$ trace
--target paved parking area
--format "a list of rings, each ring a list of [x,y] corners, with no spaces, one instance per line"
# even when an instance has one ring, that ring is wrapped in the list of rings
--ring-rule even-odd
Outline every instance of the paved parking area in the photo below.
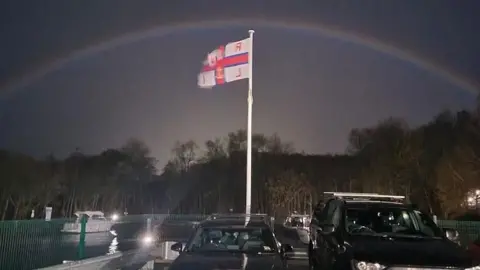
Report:
[[[288,269],[295,270],[308,270],[308,260],[304,259],[305,260],[293,260],[289,261]]]

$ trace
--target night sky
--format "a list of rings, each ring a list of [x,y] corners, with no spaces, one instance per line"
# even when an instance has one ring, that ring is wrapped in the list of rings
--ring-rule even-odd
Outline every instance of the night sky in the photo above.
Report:
[[[348,134],[352,128],[372,125],[389,116],[402,117],[412,126],[425,123],[443,109],[456,110],[475,106],[476,91],[480,81],[480,40],[476,26],[480,25],[480,1],[417,1],[316,1],[310,0],[288,1],[215,1],[211,0],[141,1],[23,1],[11,0],[0,3],[0,146],[41,157],[51,153],[63,157],[78,147],[86,153],[95,153],[106,148],[120,146],[130,137],[140,138],[150,146],[160,165],[165,163],[176,140],[194,139],[200,143],[207,139],[225,135],[230,131],[246,127],[246,105],[247,81],[241,81],[207,90],[196,87],[197,75],[206,54],[220,45],[247,37],[249,28],[255,29],[253,90],[254,94],[253,131],[269,134],[276,132],[284,139],[294,142],[297,149],[310,153],[344,152]]]

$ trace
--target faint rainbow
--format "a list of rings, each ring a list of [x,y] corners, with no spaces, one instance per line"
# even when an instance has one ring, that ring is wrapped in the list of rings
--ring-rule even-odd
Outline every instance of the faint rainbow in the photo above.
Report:
[[[240,20],[236,19],[232,21],[226,20],[213,20],[188,22],[178,24],[164,25],[123,35],[86,48],[74,51],[67,56],[42,66],[34,71],[24,75],[23,78],[7,83],[0,92],[0,99],[8,97],[47,75],[62,68],[67,64],[73,61],[78,60],[90,55],[109,50],[119,46],[126,45],[145,39],[164,36],[179,30],[206,28],[223,28],[227,26],[243,26],[256,25],[268,27],[289,29],[294,30],[303,30],[364,46],[374,50],[391,56],[410,63],[435,75],[462,89],[466,90],[473,94],[477,95],[479,88],[477,84],[449,69],[421,57],[412,52],[388,44],[372,37],[368,37],[349,31],[341,29],[336,29],[330,26],[319,24],[296,22],[273,21],[257,20]],[[203,56],[199,56],[200,61]]]

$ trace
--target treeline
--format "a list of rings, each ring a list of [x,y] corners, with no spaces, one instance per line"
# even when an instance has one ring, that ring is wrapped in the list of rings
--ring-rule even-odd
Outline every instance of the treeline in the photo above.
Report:
[[[292,144],[282,141],[278,135],[267,136],[260,134],[253,135],[252,209],[257,212],[264,212],[276,215],[283,215],[291,211],[308,212],[325,191],[373,192],[404,195],[424,209],[443,218],[452,218],[466,213],[472,205],[467,201],[480,186],[480,114],[476,111],[461,111],[456,113],[444,112],[435,117],[430,123],[412,129],[401,119],[387,119],[372,127],[352,130],[349,139],[348,153],[341,155],[307,155],[295,152]],[[110,149],[93,156],[84,155],[78,151],[62,161],[52,157],[42,160],[36,160],[27,156],[6,151],[0,151],[0,194],[2,219],[19,219],[29,217],[33,208],[40,217],[45,206],[53,206],[55,216],[70,216],[77,210],[127,211],[131,213],[201,213],[224,212],[232,209],[237,212],[244,211],[245,197],[246,134],[244,130],[229,133],[226,137],[210,140],[200,145],[193,141],[177,142],[172,151],[172,158],[158,175],[155,169],[156,161],[150,154],[148,147],[141,141],[132,139],[119,149]]]
[[[310,156],[294,153],[291,144],[284,144],[276,135],[270,138],[260,135],[254,136],[254,143],[252,197],[252,208],[257,211],[278,215],[293,211],[308,212],[325,191],[374,192],[388,194],[404,195],[423,209],[442,218],[453,218],[470,212],[476,212],[480,197],[474,193],[480,186],[480,112],[461,111],[456,113],[446,111],[436,116],[430,123],[412,129],[401,119],[387,119],[372,127],[351,130],[347,154],[334,156],[328,155]],[[174,158],[166,168],[164,176],[174,186],[177,193],[171,193],[179,212],[224,211],[231,209],[243,212],[245,201],[245,132],[230,133],[225,143],[220,140],[206,142],[207,152],[201,158],[197,157],[197,145],[191,141],[177,145]]]
[[[142,142],[131,138],[121,149],[109,149],[97,155],[84,155],[78,149],[63,161],[50,156],[43,160],[38,160],[26,155],[0,150],[0,181],[1,219],[21,219],[31,217],[31,211],[35,211],[35,217],[43,217],[46,205],[53,207],[53,217],[71,217],[76,210],[88,210],[123,211],[129,207],[144,207],[146,201],[143,189],[154,180],[156,160],[150,156],[149,148]]]

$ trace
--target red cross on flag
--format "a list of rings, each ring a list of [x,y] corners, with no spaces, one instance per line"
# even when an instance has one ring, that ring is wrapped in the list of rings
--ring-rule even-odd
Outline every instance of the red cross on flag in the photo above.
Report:
[[[249,53],[251,50],[251,46],[250,37],[236,42],[232,42],[220,47],[208,54],[206,59],[203,63],[203,67],[198,76],[198,86],[201,88],[211,88],[214,86],[224,84],[230,82],[249,78]]]

